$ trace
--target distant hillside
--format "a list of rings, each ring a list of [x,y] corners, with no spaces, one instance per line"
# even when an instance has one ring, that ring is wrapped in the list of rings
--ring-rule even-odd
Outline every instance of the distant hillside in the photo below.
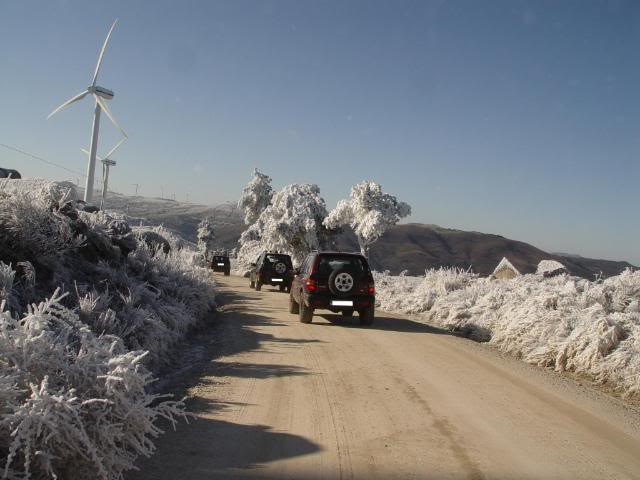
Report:
[[[110,192],[107,202],[106,209],[123,213],[146,224],[157,225],[163,224],[166,228],[178,232],[183,238],[195,242],[198,223],[207,216],[212,219],[215,228],[216,240],[220,247],[230,249],[235,247],[242,232],[246,227],[243,222],[243,216],[234,204],[227,203],[213,207],[165,199],[134,196],[130,197]]]
[[[371,247],[370,258],[373,267],[380,270],[387,269],[394,274],[406,269],[411,274],[417,275],[432,267],[451,266],[465,268],[472,267],[474,271],[482,275],[490,275],[498,262],[505,256],[523,273],[535,272],[538,262],[544,259],[556,259],[565,265],[573,274],[586,278],[593,279],[595,274],[602,272],[605,277],[620,273],[623,269],[632,265],[626,262],[590,259],[576,256],[565,256],[548,253],[526,243],[513,240],[497,235],[443,228],[435,225],[413,224],[399,225],[391,229],[377,242]],[[339,240],[339,248],[349,250],[358,250],[357,241],[352,233],[344,233]]]
[[[371,248],[370,259],[373,269],[388,270],[394,275],[406,269],[411,275],[422,275],[427,268],[446,266],[466,268],[471,266],[474,271],[484,276],[490,274],[504,255],[523,273],[533,273],[539,261],[545,259],[555,259],[561,262],[575,275],[590,279],[601,272],[606,277],[620,273],[623,269],[632,266],[628,262],[591,259],[573,255],[548,253],[526,243],[508,239],[498,235],[449,229],[433,225],[412,223],[394,226]],[[108,208],[128,214],[150,224],[161,224],[180,233],[185,238],[194,242],[198,223],[206,216],[212,217],[219,247],[230,249],[236,247],[240,235],[245,228],[241,213],[232,203],[213,207],[167,200],[124,196],[113,193],[108,200]],[[349,229],[345,227],[345,231],[336,242],[341,250],[358,251],[357,241]]]

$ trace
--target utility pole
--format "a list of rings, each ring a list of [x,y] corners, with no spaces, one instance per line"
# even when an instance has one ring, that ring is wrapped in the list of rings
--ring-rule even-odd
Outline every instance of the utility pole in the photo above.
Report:
[[[135,186],[135,196],[139,195],[138,194],[138,189],[139,185],[138,183],[135,183],[131,185],[134,186]]]
[[[161,188],[161,199],[164,199],[164,188],[163,186],[159,187]]]

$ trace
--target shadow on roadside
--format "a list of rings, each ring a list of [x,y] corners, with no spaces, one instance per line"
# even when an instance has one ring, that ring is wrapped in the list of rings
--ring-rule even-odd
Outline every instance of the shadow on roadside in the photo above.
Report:
[[[281,348],[298,348],[309,343],[318,343],[319,340],[277,337],[269,333],[270,328],[287,325],[266,316],[250,313],[255,299],[238,292],[226,291],[219,295],[219,311],[191,333],[178,349],[179,353],[167,368],[159,374],[156,391],[173,393],[175,398],[186,398],[187,411],[199,416],[189,420],[189,424],[180,421],[175,430],[165,421],[159,426],[167,432],[154,442],[159,450],[149,459],[140,458],[136,464],[140,471],[126,473],[127,480],[158,479],[177,479],[250,478],[259,468],[260,464],[317,452],[322,447],[301,436],[272,430],[266,425],[247,425],[211,418],[225,409],[243,409],[248,404],[217,401],[206,394],[218,389],[232,377],[258,379],[293,376],[308,375],[308,371],[300,366],[271,363],[260,364],[238,361],[223,361],[222,358],[249,351],[261,349],[268,354],[272,345]]]
[[[346,328],[360,328],[370,330],[378,330],[398,332],[420,333],[440,335],[446,335],[457,336],[452,332],[447,330],[423,323],[403,318],[395,318],[382,315],[380,316],[376,315],[373,324],[369,326],[360,326],[357,314],[352,317],[346,317],[339,314],[327,314],[321,313],[314,316],[314,323],[319,326],[338,326]],[[315,319],[319,317],[325,319],[328,323],[316,323]]]
[[[251,478],[257,476],[261,464],[314,453],[320,450],[320,446],[300,436],[282,432],[277,432],[264,425],[243,425],[225,421],[206,418],[199,418],[189,425],[181,424],[176,431],[166,434],[155,457],[140,462],[141,470],[128,475],[127,480],[173,479],[208,480],[212,479]],[[155,462],[155,458],[161,456],[163,461]]]

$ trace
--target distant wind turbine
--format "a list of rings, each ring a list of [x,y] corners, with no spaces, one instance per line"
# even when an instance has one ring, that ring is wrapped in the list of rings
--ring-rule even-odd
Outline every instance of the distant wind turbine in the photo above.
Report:
[[[121,127],[120,127],[107,106],[105,100],[111,100],[114,96],[114,92],[96,84],[101,65],[106,48],[113,30],[117,22],[117,18],[111,26],[101,49],[91,85],[82,92],[68,100],[51,112],[47,118],[51,118],[55,114],[71,104],[80,100],[88,95],[92,95],[95,100],[95,106],[87,175],[84,201],[88,203],[92,201],[93,194],[95,166],[97,154],[98,135],[101,111],[103,110],[110,120],[122,134],[125,138],[129,138]]]
[[[116,161],[112,160],[110,157],[120,146],[127,138],[123,138],[102,158],[97,155],[96,154],[96,158],[102,162],[103,166],[103,175],[102,177],[103,181],[100,205],[100,209],[102,210],[104,205],[108,189],[109,168],[116,165]],[[90,152],[84,149],[81,149],[84,153],[90,156]]]

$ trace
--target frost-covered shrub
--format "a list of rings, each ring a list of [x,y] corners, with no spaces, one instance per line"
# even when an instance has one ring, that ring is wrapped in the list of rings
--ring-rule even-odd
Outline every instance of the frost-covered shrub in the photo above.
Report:
[[[377,301],[381,308],[398,312],[418,314],[427,321],[455,330],[465,332],[473,338],[489,341],[501,350],[512,354],[532,364],[588,375],[600,383],[608,383],[628,395],[640,395],[640,272],[627,271],[597,283],[566,275],[544,278],[538,275],[523,275],[507,281],[485,279],[453,271],[432,271],[423,278],[409,277],[394,277],[383,274],[376,274]]]
[[[92,214],[78,210],[64,190],[39,183],[37,189],[17,188],[11,193],[0,191],[0,358],[0,441],[8,478],[72,478],[120,478],[139,454],[149,455],[153,450],[152,439],[160,432],[155,424],[159,416],[173,417],[179,410],[180,404],[160,402],[146,391],[151,381],[150,373],[169,359],[175,346],[192,326],[203,319],[215,304],[214,286],[209,270],[198,265],[196,252],[160,227],[152,232],[169,245],[167,252],[145,242],[140,231],[131,231],[124,217],[101,212]],[[50,298],[38,307],[30,306],[44,298]]]
[[[175,422],[176,417],[183,416],[180,402],[167,401],[146,391],[152,379],[150,372],[140,363],[145,354],[141,351],[128,351],[119,338],[112,336],[98,336],[79,320],[78,315],[61,304],[62,297],[57,290],[49,299],[32,308],[19,320],[2,308],[0,315],[0,393],[2,404],[0,415],[0,452],[4,478],[85,478],[112,479],[121,478],[122,472],[133,467],[133,462],[138,455],[150,455],[154,450],[152,440],[162,432],[154,423],[160,416]]]
[[[441,268],[427,270],[424,277],[416,277],[403,275],[397,276],[392,276],[387,272],[382,273],[374,272],[374,277],[377,292],[376,299],[377,305],[384,310],[393,311],[399,311],[412,314],[422,313],[430,309],[437,298],[468,285],[478,277],[469,270],[453,268]]]

